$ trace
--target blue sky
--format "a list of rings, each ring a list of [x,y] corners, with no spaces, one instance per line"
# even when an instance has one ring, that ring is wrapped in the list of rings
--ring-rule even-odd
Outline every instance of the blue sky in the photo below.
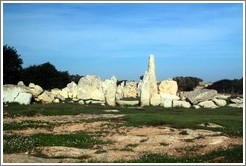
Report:
[[[31,65],[49,62],[55,65],[58,70],[67,71],[71,74],[78,74],[82,75],[93,74],[97,74],[103,79],[110,78],[113,74],[120,80],[124,79],[131,80],[138,80],[147,68],[148,58],[151,53],[155,55],[157,79],[162,80],[178,76],[195,76],[201,78],[205,81],[215,81],[226,78],[228,79],[241,78],[243,75],[243,8],[242,4],[220,4],[211,3],[189,4],[185,3],[169,4],[164,3],[160,4],[71,4],[64,3],[60,4],[26,4],[22,3],[16,4],[9,4],[5,3],[3,6],[3,43],[15,47],[20,55],[24,62],[23,67],[27,67]]]

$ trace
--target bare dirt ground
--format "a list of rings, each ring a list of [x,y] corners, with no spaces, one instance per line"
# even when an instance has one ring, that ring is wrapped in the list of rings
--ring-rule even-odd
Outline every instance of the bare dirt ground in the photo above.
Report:
[[[56,116],[44,116],[40,115],[32,117],[17,117],[13,118],[5,117],[3,122],[4,124],[31,121],[39,123],[49,123],[51,122],[55,124],[53,128],[46,128],[42,127],[19,130],[5,130],[3,134],[5,136],[14,135],[30,135],[38,133],[47,133],[58,134],[80,132],[91,133],[96,132],[100,132],[100,139],[109,142],[108,144],[104,144],[96,145],[92,148],[88,149],[83,149],[71,147],[53,146],[37,147],[31,151],[20,154],[4,154],[3,159],[4,163],[64,163],[89,162],[93,161],[98,162],[113,162],[122,160],[126,161],[136,159],[142,155],[148,153],[165,153],[169,155],[176,156],[203,154],[213,151],[219,148],[227,148],[233,145],[239,145],[243,144],[243,139],[239,137],[230,137],[222,135],[220,132],[216,132],[209,130],[176,129],[166,126],[148,127],[150,126],[134,127],[125,126],[123,121],[120,119],[125,115],[103,114],[98,115],[90,114],[82,114],[78,115]],[[222,127],[215,124],[209,124],[213,127]]]

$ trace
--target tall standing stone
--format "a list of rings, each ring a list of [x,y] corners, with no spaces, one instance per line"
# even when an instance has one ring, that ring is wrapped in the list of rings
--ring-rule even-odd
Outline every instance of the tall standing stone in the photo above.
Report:
[[[150,55],[149,60],[148,68],[143,78],[143,82],[142,83],[140,92],[141,94],[140,101],[141,99],[141,106],[146,106],[150,104],[150,101],[152,97],[158,94],[157,81],[156,81],[155,64],[154,55]]]
[[[107,79],[103,82],[103,86],[104,92],[106,103],[110,106],[115,106],[116,104],[116,94],[117,84],[117,80],[115,76],[112,76],[111,79]]]

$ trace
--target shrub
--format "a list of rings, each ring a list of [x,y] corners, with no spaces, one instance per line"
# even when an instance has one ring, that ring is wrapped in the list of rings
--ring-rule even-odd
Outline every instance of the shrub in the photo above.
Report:
[[[184,77],[180,76],[178,77],[174,77],[173,80],[175,80],[177,82],[179,91],[190,91],[194,90],[194,88],[198,85],[200,84],[198,83],[203,81],[203,80],[199,78],[195,77]]]
[[[220,93],[237,94],[243,94],[243,78],[239,79],[236,79],[232,80],[226,79],[220,80],[215,82],[211,85],[206,88],[211,89],[217,90]]]

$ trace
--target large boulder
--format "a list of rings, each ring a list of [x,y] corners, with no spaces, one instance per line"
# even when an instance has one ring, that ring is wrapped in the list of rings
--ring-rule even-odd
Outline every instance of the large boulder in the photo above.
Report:
[[[202,101],[204,102],[200,102],[198,105],[204,108],[218,108],[218,106],[212,101]]]
[[[93,75],[88,75],[86,76],[81,78],[78,83],[78,99],[82,99],[84,100],[91,99],[96,100],[105,101],[103,90],[103,85],[102,81],[99,76]]]
[[[33,97],[35,98],[39,96],[44,90],[42,89],[43,88],[38,85],[33,84],[35,83],[30,83],[29,86],[31,92]]]
[[[216,97],[215,96],[219,95],[218,94],[216,90],[204,89],[198,89],[187,93],[187,98],[192,104],[196,104],[200,102],[207,101],[212,99]]]
[[[173,103],[173,107],[177,107],[186,108],[190,108],[191,106],[192,105],[188,102],[184,101],[174,100]]]
[[[176,81],[172,80],[165,80],[161,82],[159,86],[159,93],[162,94],[167,94],[176,95],[176,94],[178,90],[178,85]]]
[[[226,100],[220,99],[214,99],[212,100],[217,106],[222,107],[220,106],[225,106],[227,104]]]
[[[16,85],[6,84],[8,85],[3,85],[3,102],[7,102],[11,103],[12,102],[16,102],[20,104],[24,104],[26,105],[31,103],[32,95],[30,89],[28,87],[21,85]]]
[[[127,81],[126,80],[125,85],[123,89],[124,98],[136,98],[138,94],[137,82],[133,81]]]
[[[117,81],[116,77],[112,76],[114,77],[111,77],[111,79],[107,79],[103,82],[103,86],[104,92],[106,103],[110,106],[115,106],[116,104],[116,95]]]
[[[67,84],[68,92],[69,99],[70,98],[77,98],[77,92],[78,86],[77,85],[73,80],[71,83]]]
[[[55,98],[55,95],[54,94],[50,92],[45,90],[42,94],[38,96],[37,101],[39,101],[44,104],[49,104],[53,102]]]
[[[154,96],[158,94],[158,91],[156,77],[155,66],[154,55],[150,55],[149,60],[148,66],[148,70],[145,72],[141,86],[140,94],[141,106],[145,106],[150,104],[150,99]]]

